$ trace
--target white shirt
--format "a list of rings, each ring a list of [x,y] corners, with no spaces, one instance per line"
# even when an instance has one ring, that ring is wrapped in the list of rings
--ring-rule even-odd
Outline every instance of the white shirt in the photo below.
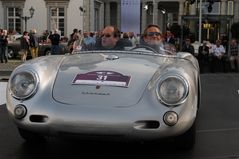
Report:
[[[212,54],[216,56],[220,56],[224,54],[225,54],[225,48],[221,45],[218,47],[217,45],[213,45],[212,48]]]

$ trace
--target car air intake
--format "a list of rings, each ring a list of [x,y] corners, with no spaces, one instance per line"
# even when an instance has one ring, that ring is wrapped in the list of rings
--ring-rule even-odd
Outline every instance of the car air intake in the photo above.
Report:
[[[134,128],[137,129],[155,129],[159,128],[160,124],[159,121],[149,120],[144,120],[140,121],[136,121],[134,125]]]
[[[39,123],[43,123],[47,121],[48,119],[48,117],[44,115],[31,115],[29,119],[30,119],[31,122]]]

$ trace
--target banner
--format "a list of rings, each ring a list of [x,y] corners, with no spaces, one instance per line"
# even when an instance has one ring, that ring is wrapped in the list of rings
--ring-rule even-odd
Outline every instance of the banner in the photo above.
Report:
[[[140,0],[121,0],[121,31],[124,32],[133,32],[136,34],[134,35],[140,34]]]

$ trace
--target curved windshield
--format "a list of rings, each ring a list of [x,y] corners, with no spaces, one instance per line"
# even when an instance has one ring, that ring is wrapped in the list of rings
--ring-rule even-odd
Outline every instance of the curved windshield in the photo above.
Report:
[[[82,37],[79,33],[75,35],[75,39],[73,43],[73,47],[71,53],[71,54],[80,53],[83,51],[106,50],[118,50],[122,51],[125,50],[127,51],[142,52],[158,54],[175,55],[176,53],[176,47],[172,44],[164,42],[164,38],[160,29],[157,25],[149,25],[140,36],[135,36],[125,32],[125,33],[120,32],[120,30],[114,26],[106,26],[106,27],[102,29],[102,31],[94,35],[91,35],[91,33],[83,33]]]
[[[91,46],[91,49],[83,49],[77,50],[71,53],[72,54],[77,54],[88,51],[90,52],[100,50],[104,50],[111,51],[109,50],[116,51],[125,51],[140,52],[157,54],[170,55],[176,55],[176,49],[174,45],[170,44],[163,44],[156,46],[150,46],[143,44],[138,44],[135,46],[124,46],[122,45],[120,49],[100,49],[96,46]]]

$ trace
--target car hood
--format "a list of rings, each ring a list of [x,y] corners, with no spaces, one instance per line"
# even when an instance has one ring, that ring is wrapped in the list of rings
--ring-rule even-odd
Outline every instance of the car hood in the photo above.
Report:
[[[159,63],[160,59],[156,62],[151,60],[155,57],[148,57],[144,55],[140,55],[136,56],[132,55],[128,55],[92,54],[80,54],[78,55],[72,55],[65,58],[62,63],[60,67],[54,84],[53,93],[53,98],[57,101],[62,103],[71,105],[92,106],[106,106],[104,107],[130,106],[135,104],[139,101],[142,96],[147,85],[153,76],[160,66]]]

